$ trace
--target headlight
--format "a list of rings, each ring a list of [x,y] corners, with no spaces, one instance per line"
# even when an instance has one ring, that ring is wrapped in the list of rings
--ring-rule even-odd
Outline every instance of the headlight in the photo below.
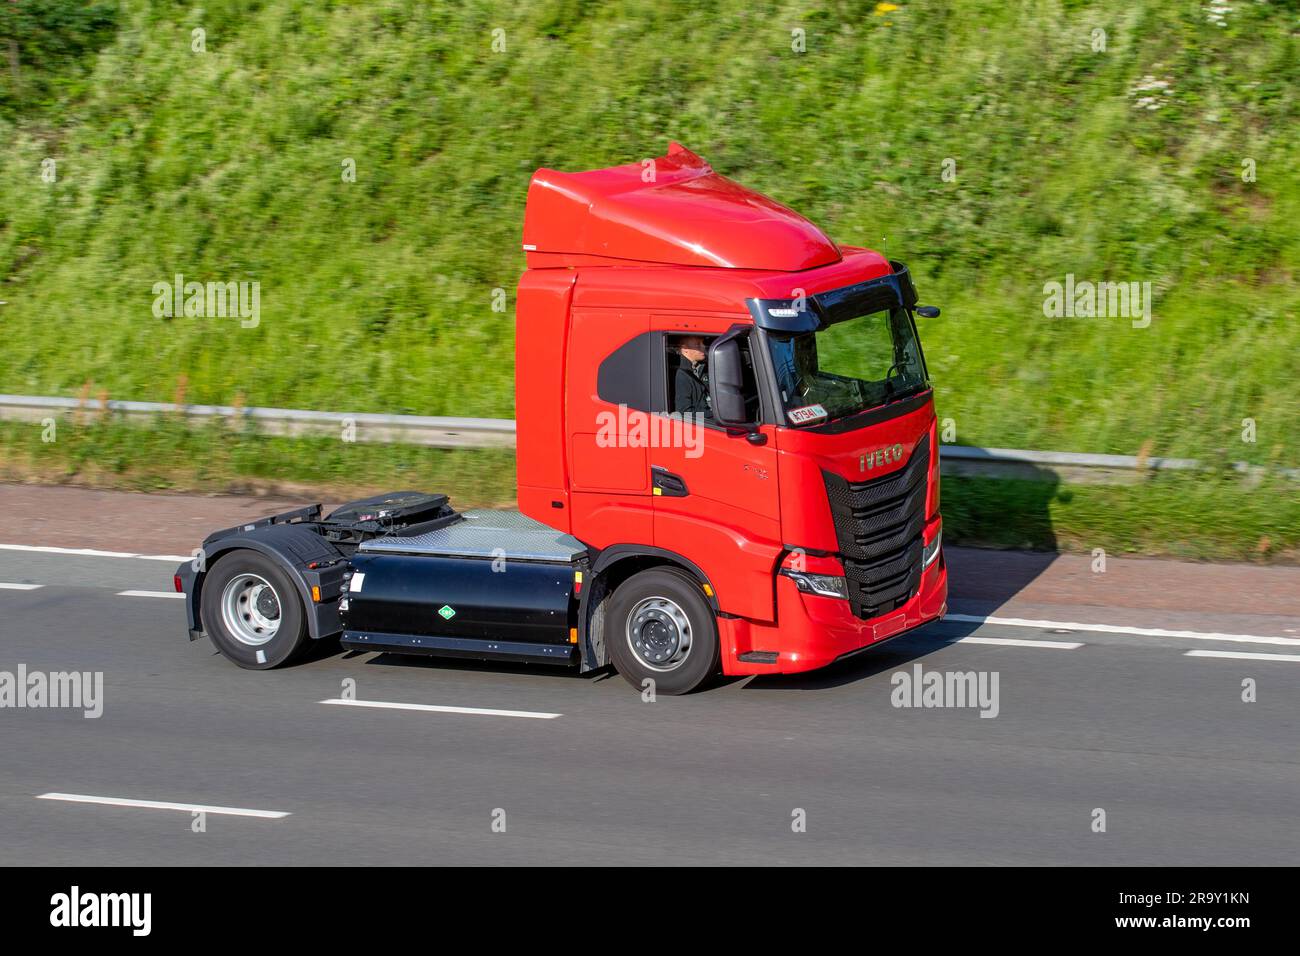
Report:
[[[847,583],[845,577],[817,574],[783,569],[779,572],[794,581],[801,592],[844,599],[848,597]]]
[[[942,531],[941,528],[936,532],[934,539],[925,547],[923,557],[923,570],[929,568],[937,559],[941,550],[941,543]]]

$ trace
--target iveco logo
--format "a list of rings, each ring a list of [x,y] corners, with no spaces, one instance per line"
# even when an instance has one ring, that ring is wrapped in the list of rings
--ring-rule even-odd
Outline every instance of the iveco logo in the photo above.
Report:
[[[863,455],[859,456],[859,470],[863,472],[902,460],[904,449],[900,442]]]

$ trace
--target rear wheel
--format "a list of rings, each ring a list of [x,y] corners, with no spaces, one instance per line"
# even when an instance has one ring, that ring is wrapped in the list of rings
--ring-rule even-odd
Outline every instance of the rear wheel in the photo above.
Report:
[[[656,694],[677,695],[689,693],[717,671],[719,659],[719,643],[714,613],[695,580],[683,572],[668,568],[656,568],[636,574],[621,584],[610,599],[607,620],[606,640],[615,667],[629,683],[641,690],[646,688],[645,680],[653,681]]]
[[[201,615],[204,629],[218,650],[237,665],[252,669],[268,669],[289,663],[306,644],[307,632],[302,602],[290,577],[279,565],[261,553],[249,550],[239,550],[222,557],[205,577],[201,602]]]

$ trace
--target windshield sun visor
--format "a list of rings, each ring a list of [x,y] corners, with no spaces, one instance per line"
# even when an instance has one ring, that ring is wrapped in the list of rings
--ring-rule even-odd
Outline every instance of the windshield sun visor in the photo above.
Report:
[[[746,303],[756,326],[772,331],[787,333],[814,332],[841,321],[867,313],[902,306],[910,310],[918,299],[908,269],[902,263],[891,261],[894,273],[861,283],[804,297],[802,303],[797,299],[749,299]]]

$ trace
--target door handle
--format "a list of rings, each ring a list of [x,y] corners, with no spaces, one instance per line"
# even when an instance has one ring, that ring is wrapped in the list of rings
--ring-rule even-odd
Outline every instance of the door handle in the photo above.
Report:
[[[684,497],[689,495],[689,491],[685,482],[681,477],[658,466],[652,466],[652,482],[653,494],[657,496],[676,497]]]

